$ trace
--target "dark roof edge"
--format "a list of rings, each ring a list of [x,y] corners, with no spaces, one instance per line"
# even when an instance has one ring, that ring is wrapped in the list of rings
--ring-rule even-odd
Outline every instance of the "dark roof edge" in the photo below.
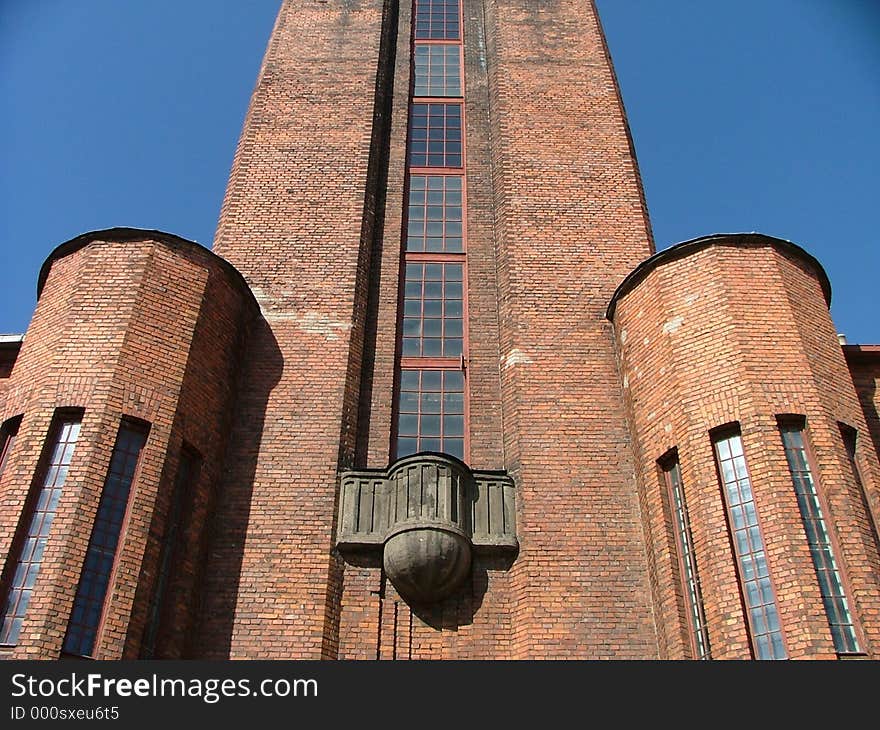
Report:
[[[57,246],[44,261],[39,273],[37,285],[37,299],[39,299],[53,262],[77,251],[94,241],[104,241],[121,243],[148,240],[156,240],[171,246],[194,247],[214,258],[251,302],[258,312],[259,306],[250,287],[242,274],[229,262],[201,244],[164,231],[123,227],[114,227],[114,228],[85,232]]]
[[[686,256],[714,244],[720,244],[744,246],[763,246],[770,245],[781,249],[801,259],[816,271],[822,288],[826,303],[830,308],[831,298],[831,284],[821,263],[804,249],[793,242],[760,233],[725,233],[713,234],[681,242],[658,252],[642,262],[626,276],[616,289],[610,300],[606,313],[607,320],[613,320],[617,302],[646,278],[654,269],[663,264]]]
[[[20,350],[24,339],[24,334],[2,334],[0,337],[0,351]]]
[[[876,360],[880,363],[880,345],[869,345],[847,344],[842,346],[843,353],[847,360],[859,361]]]

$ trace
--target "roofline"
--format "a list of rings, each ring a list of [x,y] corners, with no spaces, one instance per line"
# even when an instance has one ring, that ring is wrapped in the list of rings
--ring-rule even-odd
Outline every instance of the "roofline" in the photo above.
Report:
[[[209,255],[229,274],[230,278],[252,303],[256,311],[260,311],[259,306],[250,287],[242,274],[229,262],[201,244],[164,231],[126,227],[116,227],[112,228],[85,232],[59,245],[51,252],[42,265],[39,273],[37,285],[37,299],[39,300],[50,271],[52,263],[81,249],[95,241],[105,241],[122,243],[149,240],[157,240],[170,246],[193,247]]]
[[[818,276],[826,303],[830,308],[831,298],[831,284],[821,263],[804,249],[793,242],[756,232],[748,233],[725,233],[713,234],[681,242],[658,252],[642,262],[626,276],[616,289],[610,300],[606,313],[606,318],[613,321],[617,302],[639,284],[655,269],[661,265],[686,256],[715,244],[743,246],[772,246],[778,248],[799,258],[813,268]]]
[[[875,360],[880,361],[880,345],[870,345],[849,344],[841,346],[846,360],[861,361],[861,362]]]

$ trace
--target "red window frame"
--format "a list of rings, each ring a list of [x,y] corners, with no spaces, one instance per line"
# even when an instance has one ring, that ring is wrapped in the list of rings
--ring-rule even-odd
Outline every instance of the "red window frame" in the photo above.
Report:
[[[447,99],[452,101],[464,99],[464,65],[463,46],[460,41],[415,39],[413,45],[413,88],[412,97],[414,102],[418,99],[430,100]],[[425,80],[430,91],[432,77],[430,67],[431,48],[455,49],[458,53],[459,89],[459,94],[419,94],[416,88],[417,79],[416,62],[418,46],[429,49],[428,56],[428,70]],[[444,63],[443,86],[445,92],[447,84],[446,67]],[[447,55],[444,51],[444,62]]]
[[[467,376],[468,343],[469,335],[467,245],[466,112],[465,108],[466,78],[463,50],[463,19],[461,3],[457,3],[458,33],[456,38],[423,38],[416,31],[419,0],[414,0],[412,21],[411,60],[410,116],[408,126],[403,224],[399,286],[397,333],[397,362],[393,394],[394,414],[391,438],[391,460],[398,457],[398,443],[401,414],[400,405],[403,371],[455,371],[461,373],[463,384],[464,413],[463,460],[469,460],[470,437],[469,430],[469,380]],[[462,296],[461,301],[462,353],[457,357],[403,355],[403,328],[407,263],[453,263],[462,265]],[[455,176],[461,180],[461,252],[408,251],[408,237],[411,179],[413,175],[438,176]],[[443,165],[413,164],[414,104],[437,104],[458,106],[461,126],[460,141],[460,165],[448,165],[445,138]],[[434,45],[457,46],[459,50],[459,66],[461,73],[461,96],[448,96],[428,97],[414,96],[415,74],[415,49],[417,45]],[[424,163],[430,162],[429,139],[426,139]],[[430,137],[430,107],[428,113],[428,132],[425,137]],[[415,436],[421,440],[421,433]],[[425,205],[427,213],[427,196]]]
[[[463,32],[462,0],[414,0],[413,7],[413,38],[420,41],[452,41],[461,43]],[[458,24],[456,37],[447,37],[449,15],[446,9],[455,5],[457,11],[456,15]],[[419,36],[419,17],[424,9],[428,24],[428,36]],[[435,38],[430,35],[436,19],[442,18],[443,38]]]
[[[140,659],[150,659],[162,654],[162,648],[170,630],[175,602],[175,584],[178,579],[179,568],[185,558],[187,536],[191,527],[197,487],[202,464],[202,455],[196,450],[184,442],[179,453],[178,465],[163,534],[154,590],[140,651]]]
[[[3,573],[0,591],[0,645],[11,646],[17,644],[25,615],[42,564],[42,560],[79,436],[83,415],[82,411],[58,411],[54,416],[41,455],[34,484],[27,497]],[[11,445],[7,439],[5,449],[7,453]]]
[[[3,475],[8,457],[11,452],[17,436],[22,419],[21,415],[6,420],[0,428],[0,478]]]
[[[466,126],[465,111],[463,98],[431,97],[413,97],[410,104],[409,137],[407,159],[410,173],[433,174],[429,171],[439,171],[460,172],[465,169],[466,153],[465,132]],[[414,133],[415,129],[425,129],[426,133],[424,157],[424,164],[413,162],[414,152],[413,148],[414,138]],[[447,138],[446,131],[454,128],[447,123],[450,118],[447,109],[454,106],[459,110],[457,118],[460,123],[460,140],[452,140]],[[431,130],[441,129],[445,132],[442,138],[443,146],[443,153],[430,152],[430,138]],[[415,127],[415,105],[428,105],[426,127]],[[442,127],[431,125],[431,106],[445,106]],[[444,164],[430,164],[431,156],[442,154]],[[460,146],[459,153],[451,152],[446,147],[457,142]],[[449,158],[457,154],[460,158],[460,164],[449,164]]]
[[[395,404],[398,413],[397,426],[397,450],[395,456],[401,457],[399,438],[416,438],[418,442],[417,450],[406,454],[427,451],[446,453],[464,460],[468,453],[469,441],[467,424],[469,415],[468,410],[467,383],[464,373],[458,369],[420,365],[412,368],[402,367],[398,399]],[[402,392],[418,393],[419,405],[416,410],[401,410]],[[446,411],[446,396],[461,392],[462,398],[462,412],[458,413]],[[427,434],[422,431],[422,416],[430,417],[437,416],[439,424],[439,434]],[[462,417],[462,434],[446,434],[445,418]],[[421,403],[425,396],[439,393],[439,405],[436,411],[423,411]],[[417,420],[416,432],[406,432],[400,435],[401,421],[403,416],[415,416]],[[403,389],[404,373],[415,373],[418,373],[419,385],[417,390]],[[461,391],[445,388],[446,374],[461,375],[462,387]],[[433,372],[440,373],[441,383],[439,388],[424,387],[424,374]],[[455,453],[451,450],[447,450],[442,442],[448,439],[461,440],[462,448],[461,453]],[[435,440],[441,442],[440,448],[431,448],[422,444],[426,440]]]
[[[108,606],[107,596],[112,587],[127,529],[136,486],[151,425],[139,419],[125,417],[120,424],[94,522],[62,647],[62,655],[91,658],[100,642]]]
[[[797,498],[798,506],[823,602],[823,607],[838,655],[863,654],[864,641],[859,634],[859,627],[854,613],[846,570],[841,559],[842,554],[833,528],[828,519],[829,511],[818,477],[815,460],[808,436],[806,418],[801,415],[784,414],[776,418],[789,471]],[[837,596],[827,594],[828,590],[840,592]],[[801,499],[805,495],[812,499]],[[798,460],[797,451],[801,452]]]
[[[728,525],[728,533],[736,560],[736,568],[753,655],[758,659],[780,660],[788,658],[787,644],[778,605],[778,595],[767,555],[766,542],[756,501],[754,487],[745,454],[745,444],[738,424],[730,424],[713,431],[711,436],[716,468]],[[733,481],[726,480],[724,462],[732,462]],[[737,438],[741,454],[734,454],[729,442],[732,438]],[[735,504],[730,498],[729,491],[734,482],[738,499]],[[758,567],[762,553],[767,576],[762,576]],[[720,443],[728,443],[729,458],[721,453]],[[782,646],[775,646],[772,638],[778,632]],[[767,636],[767,656],[760,640]],[[751,564],[755,576],[751,578],[746,567]],[[778,628],[772,629],[771,617],[778,623]],[[759,626],[754,614],[760,616],[763,626]],[[764,585],[769,589],[770,597],[764,595]],[[741,457],[742,473],[736,460]],[[744,491],[743,484],[748,485],[748,493]],[[767,578],[763,587],[760,578]],[[753,514],[748,513],[751,502]],[[768,611],[767,606],[772,606],[773,612]],[[743,543],[747,549],[742,549]]]
[[[444,170],[440,172],[423,172],[415,171],[408,175],[406,188],[407,192],[404,214],[405,229],[404,238],[404,250],[409,260],[417,262],[419,256],[426,256],[432,261],[441,256],[446,256],[463,258],[466,253],[466,189],[463,171]],[[439,238],[443,243],[443,249],[439,251],[430,251],[427,247],[427,240],[437,236],[429,236],[427,224],[433,220],[428,217],[430,208],[441,207],[443,211],[441,220],[444,228],[443,236]],[[461,251],[448,250],[447,240],[454,237],[446,235],[446,223],[461,222],[460,241]],[[443,201],[440,206],[429,204],[431,177],[444,178]],[[413,177],[426,177],[424,192],[426,201],[418,207],[412,203],[413,190],[411,186]],[[411,210],[417,207],[424,211],[424,217],[420,219],[412,217],[412,220],[422,220],[421,236],[410,234]],[[457,221],[447,217],[448,208],[461,207],[461,219]],[[457,191],[461,199],[458,207],[447,203],[448,194]],[[422,239],[423,249],[410,248],[410,235]],[[448,189],[448,179],[460,180],[460,187],[458,191]]]
[[[420,358],[458,359],[463,356],[465,332],[464,321],[464,298],[465,272],[464,261],[442,261],[430,260],[422,261],[407,259],[405,266],[404,310],[402,320],[404,328],[401,335],[402,345],[402,358]],[[428,266],[441,266],[441,279],[429,278]],[[427,302],[438,302],[440,310],[438,315],[428,315]],[[426,329],[428,322],[439,322],[440,334],[427,333]],[[459,266],[461,275],[457,279],[448,277],[449,266]],[[409,269],[413,266],[421,267],[421,278],[409,278]],[[419,330],[418,334],[405,331],[407,322],[418,322]],[[407,307],[414,302],[419,302],[419,315],[407,312]],[[416,282],[420,283],[418,296],[411,295],[407,288]],[[448,327],[457,321],[460,326],[460,333],[448,333]],[[439,344],[440,352],[424,352],[430,343]],[[459,303],[459,314],[446,314],[455,302]],[[459,352],[446,352],[448,344],[452,350],[456,340],[459,344]],[[408,351],[409,342],[417,344],[418,354]],[[440,291],[438,295],[429,296],[431,286]],[[460,291],[458,298],[449,293],[457,287]]]
[[[666,490],[673,522],[678,558],[679,576],[686,605],[686,611],[691,649],[695,658],[709,660],[711,656],[709,638],[695,553],[680,464],[677,450],[673,449],[657,461]]]

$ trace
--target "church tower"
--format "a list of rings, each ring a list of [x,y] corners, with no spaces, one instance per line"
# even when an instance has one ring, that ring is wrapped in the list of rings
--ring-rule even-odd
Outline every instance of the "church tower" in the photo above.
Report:
[[[35,319],[0,376],[0,470],[3,621],[0,652],[12,657],[356,659],[717,659],[876,658],[880,649],[880,432],[877,419],[880,349],[840,345],[829,314],[830,284],[819,262],[794,243],[758,234],[713,234],[656,252],[626,117],[596,8],[591,0],[283,0],[245,120],[211,252],[168,233],[121,228],[84,234],[56,248],[43,267]]]
[[[265,323],[248,355],[219,519],[230,531],[209,562],[209,603],[204,645],[245,655],[407,657],[652,656],[656,648],[632,456],[611,325],[604,312],[618,282],[654,249],[621,102],[596,14],[589,2],[353,1],[283,4],[264,62],[234,164],[213,250],[243,273],[259,302]],[[515,512],[519,550],[473,550],[471,573],[453,594],[428,606],[410,607],[380,568],[381,550],[334,551],[345,493],[338,490],[340,470],[386,469],[395,459],[423,451],[451,454],[473,470],[494,470],[517,485]]]

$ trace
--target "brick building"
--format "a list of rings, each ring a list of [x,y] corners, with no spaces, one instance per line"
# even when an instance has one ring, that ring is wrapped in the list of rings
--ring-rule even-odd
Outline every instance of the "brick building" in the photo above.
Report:
[[[796,244],[756,233],[709,235],[656,252],[623,108],[596,12],[588,0],[286,0],[280,8],[236,154],[212,251],[165,232],[117,228],[86,233],[55,248],[39,273],[37,309],[25,336],[0,339],[0,552],[3,562],[0,656],[18,658],[447,658],[772,659],[880,657],[880,393],[880,346],[841,345],[829,313],[830,285],[820,263]]]

